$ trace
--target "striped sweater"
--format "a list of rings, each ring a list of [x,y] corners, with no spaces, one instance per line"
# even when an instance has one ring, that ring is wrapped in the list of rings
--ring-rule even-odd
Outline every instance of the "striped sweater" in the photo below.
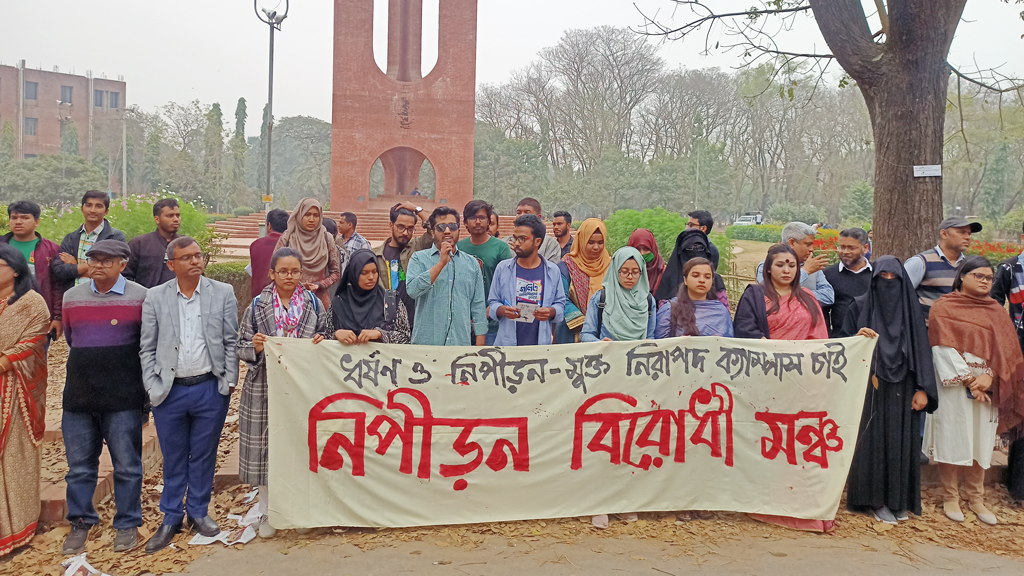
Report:
[[[63,403],[63,410],[74,412],[112,412],[137,409],[142,409],[146,397],[142,379],[140,348],[142,305],[147,291],[143,286],[126,280],[123,295],[110,291],[104,294],[94,292],[90,281],[70,288],[64,295],[62,323],[69,349]]]

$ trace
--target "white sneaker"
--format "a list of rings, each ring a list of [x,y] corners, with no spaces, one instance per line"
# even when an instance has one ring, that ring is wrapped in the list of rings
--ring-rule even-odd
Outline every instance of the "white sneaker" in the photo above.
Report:
[[[888,524],[894,525],[897,524],[897,519],[891,511],[885,506],[873,509],[872,512],[875,520]]]
[[[592,517],[592,522],[593,526],[600,529],[604,529],[608,528],[609,524],[609,518],[607,514],[602,515],[597,515]]]
[[[260,538],[268,539],[276,536],[277,530],[271,525],[270,525],[268,517],[264,515],[260,519],[258,526],[258,534]]]
[[[311,533],[313,529],[311,528],[296,528],[296,533],[300,535],[305,535]]]
[[[638,513],[624,513],[620,514],[620,518],[624,521],[629,522],[636,522],[638,519]]]

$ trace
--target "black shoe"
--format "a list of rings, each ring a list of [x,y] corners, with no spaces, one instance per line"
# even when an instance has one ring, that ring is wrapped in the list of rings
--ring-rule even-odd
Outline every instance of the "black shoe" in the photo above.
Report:
[[[75,555],[84,552],[89,532],[92,526],[79,520],[71,522],[71,529],[63,544],[62,551],[62,555]]]
[[[136,548],[141,544],[138,528],[119,529],[116,536],[113,547],[113,552],[126,552]]]
[[[170,545],[175,535],[179,533],[181,528],[181,524],[162,524],[156,533],[149,540],[146,545],[145,550],[146,554],[153,554],[165,548]]]
[[[208,515],[201,518],[196,518],[188,517],[185,524],[190,528],[194,528],[201,536],[212,537],[217,536],[220,532],[219,525]]]

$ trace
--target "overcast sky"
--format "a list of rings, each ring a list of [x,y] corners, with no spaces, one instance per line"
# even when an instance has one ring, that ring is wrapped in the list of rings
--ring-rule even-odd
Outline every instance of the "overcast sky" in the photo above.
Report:
[[[4,32],[0,34],[0,64],[12,65],[24,58],[28,67],[82,74],[91,69],[95,76],[126,77],[128,103],[150,110],[169,101],[220,102],[229,119],[240,96],[249,102],[248,134],[258,133],[259,112],[266,101],[268,32],[246,0],[179,0],[173,3],[150,0],[11,0],[4,2]],[[485,0],[479,1],[477,83],[500,83],[535,58],[540,49],[556,44],[566,29],[605,25],[638,27],[643,20],[636,6],[666,22],[672,17],[673,2],[665,0],[631,0]],[[331,120],[333,4],[330,0],[294,0],[282,31],[276,37],[275,90],[275,117],[305,115]],[[1022,7],[993,0],[971,0],[951,50],[950,62],[962,70],[1000,66],[1005,74],[1024,76],[1024,24],[1018,15]],[[660,53],[672,67],[733,67],[741,62],[737,52],[701,57],[702,38],[661,44]],[[779,44],[785,49],[827,50],[810,16],[801,16]],[[424,0],[424,61],[436,60],[437,0]],[[375,56],[380,63],[384,55],[386,0],[375,0],[375,42],[381,47]],[[750,0],[715,0],[711,4],[741,10],[755,3]],[[680,8],[674,18],[681,23],[691,13]],[[275,6],[278,0],[260,0],[266,5]],[[872,13],[873,1],[864,0]]]

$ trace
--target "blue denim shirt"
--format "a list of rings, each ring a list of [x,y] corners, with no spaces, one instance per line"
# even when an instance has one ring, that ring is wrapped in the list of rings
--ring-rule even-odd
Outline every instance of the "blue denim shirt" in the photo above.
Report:
[[[436,280],[431,284],[430,269],[440,261],[439,249],[435,247],[413,253],[408,264],[406,287],[408,295],[416,300],[415,319],[411,343],[421,345],[472,345],[471,329],[479,336],[485,335],[488,329],[482,271],[476,257],[457,250],[451,260],[441,271]]]
[[[607,329],[603,324],[600,328],[600,335],[597,334],[598,330],[597,320],[598,308],[598,304],[600,297],[600,292],[596,292],[589,302],[588,308],[581,334],[581,342],[595,342],[600,341],[604,338],[608,338],[612,340],[617,340]],[[650,302],[649,316],[645,339],[654,339],[656,330],[657,318],[656,301],[651,297]],[[606,309],[605,314],[608,313]]]
[[[516,321],[497,316],[497,309],[507,302],[514,305],[516,298],[516,257],[499,262],[495,270],[488,300],[488,317],[499,320],[499,326],[494,345],[501,346],[517,346]],[[548,345],[552,343],[552,326],[563,321],[566,302],[566,296],[560,272],[556,265],[542,258],[540,263],[544,268],[544,287],[542,307],[555,308],[555,316],[552,320],[540,321],[538,340],[538,345]]]

